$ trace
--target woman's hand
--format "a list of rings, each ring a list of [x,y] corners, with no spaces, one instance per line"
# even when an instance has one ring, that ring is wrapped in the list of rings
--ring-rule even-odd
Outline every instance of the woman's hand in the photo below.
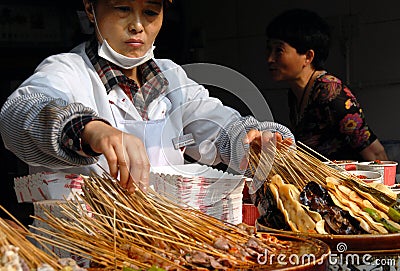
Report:
[[[101,121],[92,121],[86,124],[82,134],[83,143],[89,144],[93,151],[104,155],[108,163],[111,176],[115,178],[119,175],[120,185],[129,191],[134,193],[135,187],[134,183],[144,191],[149,185],[149,180],[150,164],[145,147],[142,141],[135,136],[123,132]]]
[[[266,151],[269,142],[278,143],[282,143],[290,145],[292,144],[292,139],[288,138],[283,139],[281,134],[276,132],[277,133],[273,133],[269,131],[261,131],[253,129],[246,134],[246,136],[243,141],[244,144],[248,144],[255,143],[262,147],[262,150]],[[249,162],[248,157],[244,157],[240,164],[240,169],[245,170],[247,167]]]
[[[360,154],[366,162],[367,161],[371,161],[378,160],[385,161],[389,160],[383,145],[382,145],[378,139],[376,139],[368,146],[361,151]]]

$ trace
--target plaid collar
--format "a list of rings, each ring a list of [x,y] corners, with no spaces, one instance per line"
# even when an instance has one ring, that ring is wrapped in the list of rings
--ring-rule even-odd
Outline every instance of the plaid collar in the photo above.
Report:
[[[135,81],[124,75],[118,66],[98,56],[98,43],[95,37],[86,42],[85,51],[104,85],[108,94],[115,85],[119,85],[127,95],[133,103],[143,119],[148,119],[147,114],[147,108],[150,103],[161,95],[165,93],[169,85],[168,81],[163,74],[156,63],[151,59],[138,67],[139,74],[142,79],[142,86],[140,89]]]

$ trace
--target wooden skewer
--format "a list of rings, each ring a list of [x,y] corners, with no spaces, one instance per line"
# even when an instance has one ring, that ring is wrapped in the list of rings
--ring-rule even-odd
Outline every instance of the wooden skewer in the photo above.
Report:
[[[149,196],[141,192],[130,194],[126,193],[117,183],[110,179],[95,175],[91,177],[86,177],[83,189],[84,195],[66,203],[60,205],[62,212],[70,221],[56,218],[49,212],[44,212],[46,218],[35,218],[47,223],[50,229],[35,229],[44,234],[52,234],[52,240],[41,237],[40,240],[79,254],[84,253],[97,262],[112,264],[114,268],[120,268],[122,263],[129,260],[127,253],[121,249],[126,243],[138,250],[140,249],[158,261],[168,262],[162,255],[181,255],[182,251],[197,251],[222,258],[228,258],[242,266],[253,266],[256,262],[244,261],[224,251],[213,247],[214,242],[217,237],[222,236],[231,242],[243,246],[253,236],[233,226],[211,217],[191,208],[184,208],[156,193],[150,192]],[[263,246],[270,251],[279,248],[274,244],[263,242]],[[90,216],[86,215],[82,203],[90,206]],[[184,269],[179,263],[169,262],[176,265]],[[164,249],[161,243],[167,245],[169,249]]]
[[[53,255],[46,253],[39,249],[35,246],[25,237],[30,233],[24,225],[23,225],[2,206],[0,204],[0,209],[7,213],[19,226],[21,226],[22,231],[17,230],[11,227],[4,219],[0,218],[0,243],[2,246],[7,245],[11,245],[19,248],[18,254],[26,263],[31,269],[36,268],[42,264],[46,263],[55,268],[61,269],[61,267],[57,261],[57,257],[53,257]]]

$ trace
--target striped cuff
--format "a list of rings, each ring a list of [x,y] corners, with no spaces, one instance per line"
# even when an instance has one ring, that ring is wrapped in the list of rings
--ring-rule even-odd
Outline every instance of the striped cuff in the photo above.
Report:
[[[108,122],[100,118],[90,115],[84,115],[75,118],[68,122],[65,126],[62,132],[61,142],[62,146],[79,154],[82,156],[87,156],[92,157],[101,155],[101,153],[94,152],[91,148],[89,144],[82,144],[82,133],[85,127],[85,125],[91,121],[96,120],[102,121],[108,124]]]

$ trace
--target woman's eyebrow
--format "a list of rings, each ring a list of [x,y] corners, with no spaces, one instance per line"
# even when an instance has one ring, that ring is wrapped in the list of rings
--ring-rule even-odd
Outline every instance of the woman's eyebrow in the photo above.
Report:
[[[151,4],[153,4],[161,7],[162,5],[162,1],[151,0],[147,0],[149,1],[146,1],[146,3]],[[122,1],[124,0],[112,0],[109,2],[114,3],[124,2]],[[128,0],[131,2],[135,2],[137,0]]]
[[[146,1],[146,3],[151,4],[153,4],[161,7],[162,6],[162,2],[160,1],[153,1],[149,0],[151,1]]]

